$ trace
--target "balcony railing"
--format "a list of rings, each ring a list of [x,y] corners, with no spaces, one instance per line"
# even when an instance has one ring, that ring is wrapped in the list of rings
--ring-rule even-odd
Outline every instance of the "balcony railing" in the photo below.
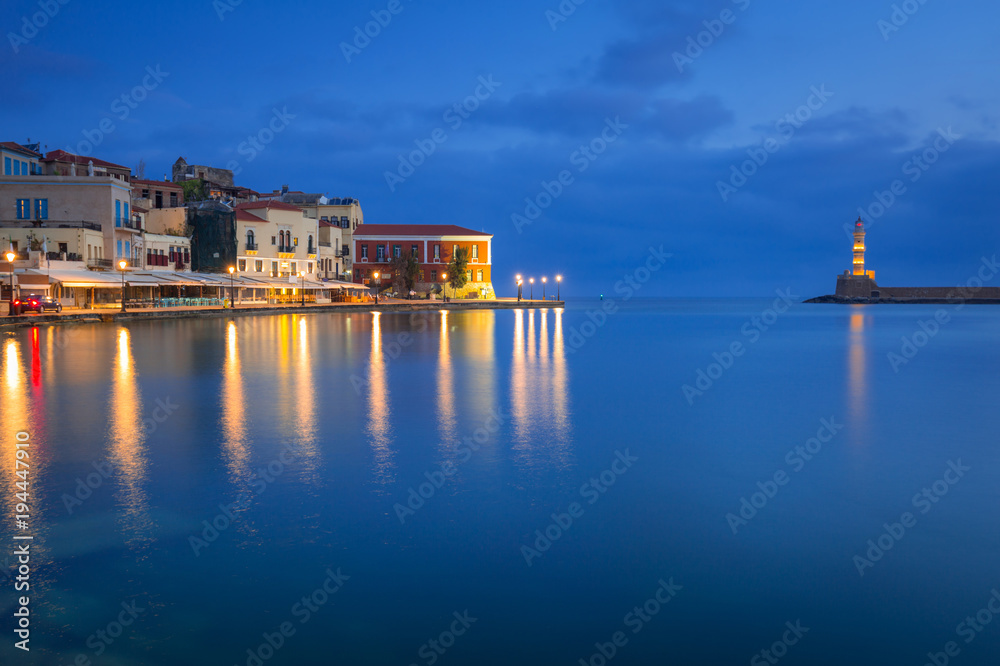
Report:
[[[295,253],[297,249],[293,246],[283,245],[278,245],[278,253]]]
[[[245,245],[245,250],[248,251],[257,251],[258,249],[258,244],[255,242],[247,242]]]
[[[316,250],[314,245],[309,245],[307,250],[307,254],[316,254]]]
[[[114,263],[112,259],[96,258],[92,258],[87,260],[87,264],[88,268],[105,268],[110,269],[114,267]]]
[[[66,221],[44,220],[0,220],[0,228],[83,228],[98,231],[102,231],[102,225],[97,223],[84,221]]]

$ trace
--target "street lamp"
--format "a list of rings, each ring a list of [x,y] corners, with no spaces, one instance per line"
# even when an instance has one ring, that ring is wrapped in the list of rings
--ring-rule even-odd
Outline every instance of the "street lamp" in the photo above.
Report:
[[[14,316],[14,261],[16,257],[16,252],[10,251],[6,254],[6,258],[10,266],[10,289],[11,289],[9,305],[9,314]]]
[[[235,308],[234,287],[234,277],[235,267],[229,265],[229,271],[231,279],[230,302],[230,308]]]
[[[543,293],[543,301],[546,300],[545,291],[545,286],[547,282],[547,278],[548,277],[544,276],[541,279],[542,283]]]
[[[560,294],[560,290],[559,288],[562,280],[562,276],[557,274],[556,278],[557,284],[557,301],[561,301]]]
[[[520,274],[516,276],[517,294],[517,299],[519,303],[522,298],[522,288],[523,282],[522,277]]]
[[[444,302],[447,302],[447,283],[448,277],[447,273],[442,273],[443,290]]]
[[[304,278],[306,274],[303,270],[300,273],[300,283],[301,301],[301,305],[303,308],[305,304],[304,283]]]
[[[376,282],[375,293],[375,305],[378,305],[379,292],[379,288],[380,284],[378,282],[380,274],[377,270],[373,273],[373,277]]]
[[[530,287],[529,288],[529,300],[533,300],[533,290],[534,278],[529,278]]]
[[[129,262],[123,259],[118,262],[118,267],[121,272],[122,283],[121,290],[121,312],[126,313],[126,303],[125,280],[125,272]]]

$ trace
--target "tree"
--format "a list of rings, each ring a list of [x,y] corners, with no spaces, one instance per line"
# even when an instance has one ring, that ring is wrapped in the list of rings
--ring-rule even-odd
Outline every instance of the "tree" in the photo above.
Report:
[[[416,256],[410,255],[395,257],[391,260],[390,265],[393,277],[393,288],[398,293],[404,293],[408,295],[413,288],[419,276],[420,268]]]
[[[208,197],[205,186],[204,181],[200,179],[192,179],[183,181],[182,185],[184,194],[185,201],[205,201]]]
[[[468,263],[467,252],[466,248],[458,248],[448,265],[448,282],[452,289],[456,290],[460,289],[466,285],[468,281],[467,270]]]

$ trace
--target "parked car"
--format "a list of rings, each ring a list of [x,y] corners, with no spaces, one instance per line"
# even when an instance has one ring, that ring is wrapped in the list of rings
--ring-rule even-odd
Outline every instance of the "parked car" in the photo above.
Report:
[[[41,313],[47,310],[53,310],[57,312],[61,312],[62,308],[61,304],[55,299],[47,296],[31,294],[21,299],[21,312],[34,312]]]

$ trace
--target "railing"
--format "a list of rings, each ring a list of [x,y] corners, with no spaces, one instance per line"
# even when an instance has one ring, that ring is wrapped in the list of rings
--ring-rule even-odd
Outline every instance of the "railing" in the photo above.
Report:
[[[309,244],[307,254],[316,254],[315,246]]]
[[[295,253],[296,251],[295,246],[278,245],[278,253]]]
[[[245,250],[248,251],[257,251],[258,249],[258,244],[254,242],[249,242],[249,240],[246,244]]]
[[[97,223],[84,221],[65,221],[43,220],[0,220],[0,228],[83,228],[98,231],[102,231],[102,225]]]
[[[107,268],[109,269],[114,267],[114,263],[111,259],[97,258],[92,258],[87,260],[87,264],[88,268]]]

